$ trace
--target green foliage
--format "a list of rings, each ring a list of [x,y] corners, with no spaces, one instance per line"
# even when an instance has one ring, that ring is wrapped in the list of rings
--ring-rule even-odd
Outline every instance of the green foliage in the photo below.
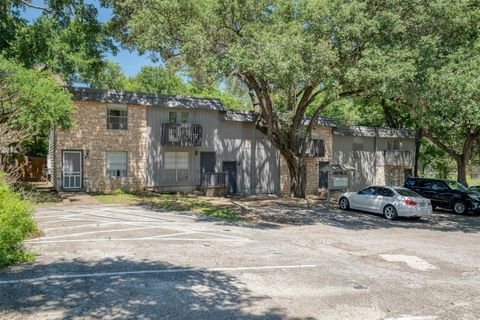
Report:
[[[127,88],[132,91],[152,92],[160,94],[185,95],[189,90],[188,86],[184,82],[181,77],[180,77],[171,70],[169,70],[161,66],[144,66],[137,75],[129,79]]]
[[[121,67],[118,63],[112,61],[106,60],[104,64],[104,68],[97,74],[97,76],[89,81],[90,86],[95,88],[108,89],[121,90],[125,90],[129,88],[129,81],[126,76],[125,76]]]
[[[18,262],[27,261],[31,259],[32,255],[25,251],[22,245],[24,239],[36,230],[36,226],[31,214],[32,210],[30,203],[20,198],[20,196],[13,192],[11,188],[7,184],[4,178],[4,174],[0,172],[0,268]]]
[[[440,178],[445,179],[450,177],[455,170],[455,163],[453,159],[446,153],[431,143],[427,141],[423,141],[421,146],[419,158],[419,162],[421,169],[421,176],[428,177],[432,176],[436,178]]]
[[[4,19],[0,24],[0,53],[10,59],[23,64],[29,69],[39,64],[62,76],[63,79],[69,83],[87,81],[94,78],[100,73],[104,66],[103,60],[105,53],[109,51],[116,52],[116,48],[107,33],[104,25],[97,20],[97,10],[93,4],[88,4],[84,1],[64,0],[60,1],[44,1],[44,10],[37,9],[40,13],[39,17],[30,23],[20,17],[20,13],[28,2],[16,1],[7,1],[0,2],[0,18]]]
[[[258,112],[257,126],[279,150],[286,161],[291,173],[291,194],[302,198],[305,193],[304,179],[306,143],[298,147],[299,138],[308,141],[312,126],[305,127],[303,120],[307,113],[312,114],[313,124],[321,111],[331,104],[357,95],[374,96],[395,91],[404,87],[415,75],[415,44],[410,39],[410,33],[416,33],[415,18],[423,2],[389,1],[383,5],[375,1],[308,0],[300,1],[237,0],[227,1],[218,0],[178,1],[163,0],[147,1],[141,6],[134,0],[104,1],[113,8],[114,16],[110,23],[110,29],[125,46],[160,54],[167,64],[184,68],[191,74],[206,74],[221,81],[234,77],[246,87]]]
[[[118,188],[116,189],[111,193],[114,195],[122,195],[126,194],[125,190],[121,189],[122,188]]]
[[[244,109],[248,106],[240,98],[229,91],[230,85],[224,90],[220,90],[220,85],[215,82],[210,84],[201,86],[193,81],[184,80],[178,73],[162,66],[144,66],[135,76],[128,78],[123,73],[119,64],[107,60],[105,69],[94,80],[90,81],[90,85],[96,88],[125,90],[141,92],[150,92],[159,94],[189,96],[203,98],[209,98],[220,99],[228,109]],[[236,88],[235,94],[240,95],[240,90]]]
[[[0,123],[8,123],[9,126],[23,131],[26,135],[27,142],[34,139],[35,135],[46,136],[46,133],[51,126],[68,127],[72,125],[70,115],[73,111],[73,103],[70,96],[56,81],[51,72],[27,69],[0,56],[0,99],[2,102],[2,107],[0,110]]]

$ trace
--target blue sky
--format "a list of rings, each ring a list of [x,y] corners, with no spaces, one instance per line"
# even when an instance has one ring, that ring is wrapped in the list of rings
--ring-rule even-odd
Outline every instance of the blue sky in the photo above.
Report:
[[[162,62],[152,62],[148,55],[140,55],[137,51],[131,52],[119,47],[120,50],[116,56],[113,56],[110,52],[106,58],[110,60],[114,61],[120,64],[124,72],[128,76],[133,76],[140,70],[142,66],[149,65],[158,65]],[[101,8],[98,1],[87,0],[86,2],[95,4],[99,12],[98,19],[103,22],[107,21],[111,15],[111,9]],[[22,12],[22,16],[30,21],[35,19],[41,14],[40,10],[29,8]],[[43,1],[36,0],[31,2],[37,5],[43,5]]]

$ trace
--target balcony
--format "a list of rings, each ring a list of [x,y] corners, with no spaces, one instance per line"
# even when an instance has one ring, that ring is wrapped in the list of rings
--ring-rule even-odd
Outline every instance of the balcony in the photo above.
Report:
[[[385,150],[384,153],[384,165],[396,165],[413,166],[414,160],[413,156],[413,152],[409,151],[391,150]]]
[[[176,124],[164,123],[162,126],[162,131],[161,144],[171,146],[187,146],[192,147],[197,146],[201,146],[202,142],[202,126],[197,124],[184,123],[180,124]]]

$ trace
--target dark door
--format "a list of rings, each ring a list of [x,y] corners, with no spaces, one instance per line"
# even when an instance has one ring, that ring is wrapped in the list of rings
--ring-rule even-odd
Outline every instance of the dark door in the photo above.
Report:
[[[237,163],[235,160],[234,162],[230,161],[227,161],[223,162],[223,172],[226,172],[227,174],[228,193],[236,194],[237,192]]]
[[[205,173],[214,172],[215,172],[215,152],[201,152],[200,155],[200,164],[201,182],[202,186],[204,183]]]
[[[322,171],[323,168],[329,164],[327,163],[319,163],[319,188],[328,188],[328,172],[324,171]]]

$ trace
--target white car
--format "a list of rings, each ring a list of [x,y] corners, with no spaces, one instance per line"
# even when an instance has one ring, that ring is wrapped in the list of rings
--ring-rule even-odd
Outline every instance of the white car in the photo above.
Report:
[[[382,214],[389,220],[393,220],[400,216],[418,219],[423,216],[432,214],[432,208],[430,200],[421,196],[413,191],[402,187],[393,187],[371,186],[357,192],[351,192],[343,193],[339,199],[339,207],[343,210],[353,209]]]

